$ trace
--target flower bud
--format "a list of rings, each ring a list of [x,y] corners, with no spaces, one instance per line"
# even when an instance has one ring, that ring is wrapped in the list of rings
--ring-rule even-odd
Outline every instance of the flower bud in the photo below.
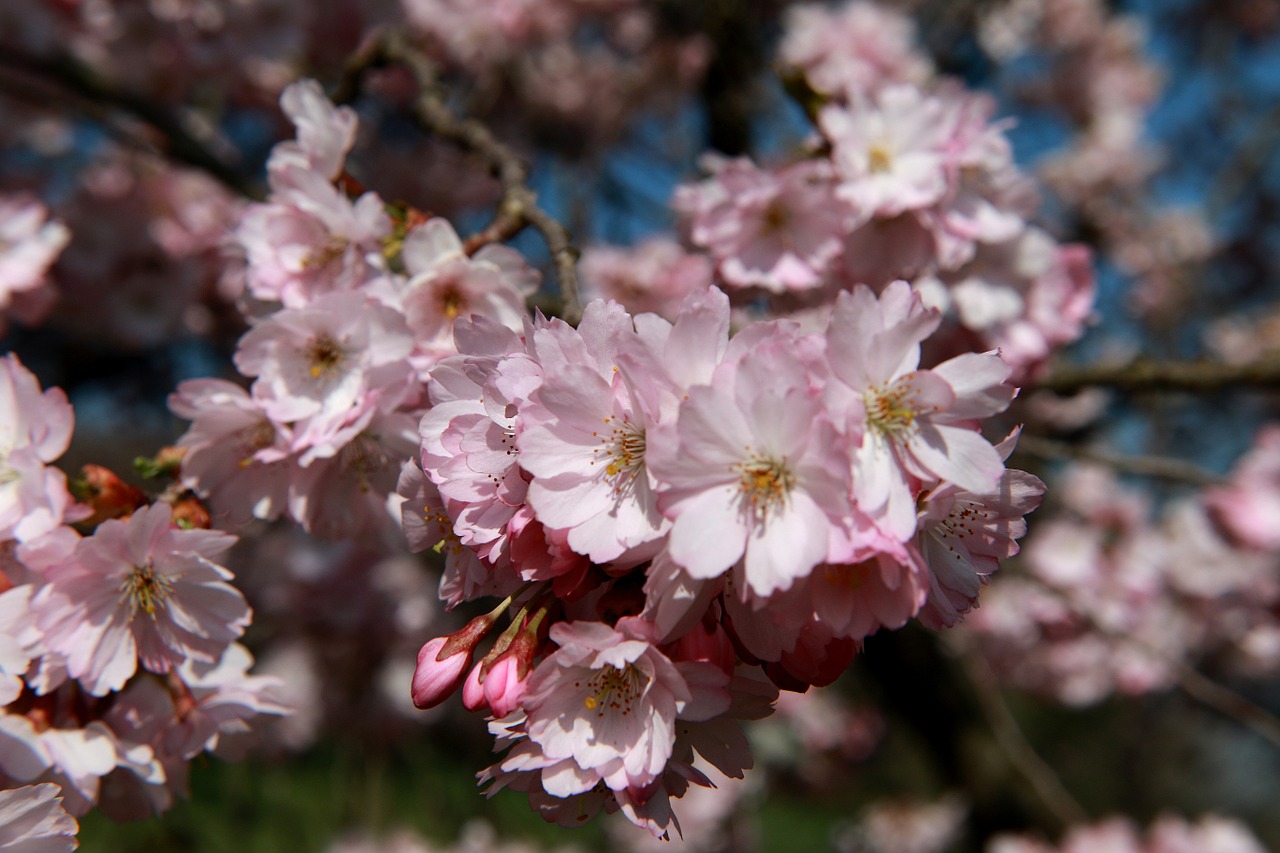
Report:
[[[489,670],[482,684],[483,694],[495,718],[502,718],[519,708],[521,700],[526,691],[528,681],[527,672],[521,677],[521,665],[514,654],[506,654],[497,660]]]
[[[472,711],[478,711],[486,709],[488,705],[481,679],[482,663],[477,663],[468,675],[462,689],[462,699],[464,707]]]
[[[437,637],[425,644],[418,654],[417,665],[412,682],[411,693],[414,705],[420,709],[432,708],[444,701],[458,688],[473,656],[470,649],[461,650],[440,660],[448,637]]]

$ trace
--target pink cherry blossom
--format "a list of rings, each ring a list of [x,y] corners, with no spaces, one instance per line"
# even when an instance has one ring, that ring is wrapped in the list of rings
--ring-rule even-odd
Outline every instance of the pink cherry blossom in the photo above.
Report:
[[[675,241],[665,238],[652,238],[628,249],[605,246],[590,246],[584,249],[580,265],[584,297],[616,300],[634,314],[649,312],[674,320],[684,299],[692,293],[704,290],[712,283],[712,263],[707,256],[685,252]]]
[[[745,158],[725,162],[703,186],[688,188],[676,198],[677,207],[689,218],[688,228],[692,242],[709,250],[725,283],[737,287],[760,287],[775,293],[816,288],[824,284],[826,273],[841,251],[841,237],[852,213],[833,194],[833,174],[826,162],[810,160],[771,171],[761,169]]]
[[[353,407],[367,389],[395,381],[409,372],[406,358],[414,342],[400,315],[355,293],[336,293],[316,301],[306,308],[288,309],[276,313],[254,327],[242,338],[234,361],[243,374],[257,378],[251,391],[271,420],[284,423],[316,415],[343,414]]]
[[[891,217],[907,211],[927,208],[941,200],[949,187],[949,124],[945,119],[945,106],[940,100],[908,85],[890,85],[878,91],[875,96],[853,102],[848,108],[833,105],[825,107],[820,114],[820,127],[833,146],[833,161],[838,178],[836,196],[848,202],[861,222],[873,217]]]
[[[108,520],[77,545],[74,562],[49,570],[49,584],[40,591],[32,603],[49,648],[66,656],[69,675],[79,680],[91,694],[99,696],[120,688],[140,664],[152,672],[166,673],[191,658],[201,661],[216,661],[230,642],[242,633],[251,615],[241,593],[228,583],[232,574],[212,561],[230,547],[235,538],[217,531],[173,529],[167,503],[139,509],[128,521]]]
[[[741,559],[748,587],[759,595],[786,588],[821,562],[846,556],[849,479],[840,460],[848,458],[848,449],[810,387],[807,367],[797,359],[791,342],[780,336],[773,345],[760,345],[735,366],[736,379],[731,390],[717,385],[693,387],[679,409],[678,420],[660,440],[651,441],[647,456],[652,473],[662,484],[658,506],[673,520],[669,546],[671,558],[696,579],[721,576]]]
[[[1006,382],[1011,370],[996,354],[965,354],[929,370],[918,370],[920,342],[937,328],[941,316],[924,308],[919,297],[902,281],[887,288],[878,300],[865,286],[850,294],[842,293],[832,314],[828,337],[831,371],[841,382],[830,386],[829,399],[863,421],[866,431],[854,459],[854,498],[862,510],[881,522],[886,533],[904,542],[915,530],[915,484],[940,479],[979,494],[989,493],[1003,472],[1003,463],[993,446],[967,424],[1005,409],[1015,392]]]

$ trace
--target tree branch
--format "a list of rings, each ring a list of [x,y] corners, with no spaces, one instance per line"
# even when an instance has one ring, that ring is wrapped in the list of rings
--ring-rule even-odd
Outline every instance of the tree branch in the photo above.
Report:
[[[1154,455],[1127,455],[1083,447],[1023,433],[1019,438],[1015,452],[1022,452],[1047,460],[1077,460],[1097,463],[1121,472],[1182,482],[1197,486],[1217,485],[1225,482],[1223,478],[1184,460]]]
[[[1059,367],[1042,379],[1028,383],[1028,390],[1047,390],[1066,394],[1092,387],[1107,387],[1130,393],[1169,391],[1209,392],[1230,388],[1280,389],[1280,356],[1269,356],[1241,365],[1208,360],[1165,362],[1142,358],[1124,364],[1098,365],[1079,367]]]
[[[261,192],[235,168],[219,156],[189,128],[186,120],[145,97],[116,89],[77,60],[69,56],[40,57],[6,44],[0,52],[0,69],[16,75],[34,78],[62,90],[87,103],[80,111],[92,115],[98,108],[106,107],[131,116],[146,124],[158,133],[163,141],[159,153],[174,161],[203,170],[233,191],[248,198],[261,198]]]
[[[1040,800],[1064,827],[1087,822],[1090,816],[1067,789],[1055,771],[1033,748],[1001,695],[996,678],[984,661],[976,655],[962,655],[961,660],[963,669],[968,677],[982,712],[999,746],[1012,766],[1030,785]]]
[[[424,129],[480,157],[500,183],[503,195],[493,220],[483,229],[466,240],[465,247],[469,253],[484,245],[510,239],[529,225],[539,232],[547,246],[556,270],[563,307],[560,315],[572,324],[582,317],[576,266],[579,255],[568,229],[538,205],[537,195],[528,185],[528,165],[509,148],[497,140],[485,125],[473,119],[461,119],[449,108],[433,62],[399,31],[389,31],[367,44],[347,62],[342,79],[334,92],[334,100],[339,103],[352,100],[359,95],[361,81],[366,70],[391,64],[404,65],[413,75],[420,89],[414,103],[414,116]]]

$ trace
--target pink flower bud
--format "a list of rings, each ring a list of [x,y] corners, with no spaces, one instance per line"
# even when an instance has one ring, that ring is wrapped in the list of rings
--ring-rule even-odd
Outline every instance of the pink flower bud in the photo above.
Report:
[[[411,694],[415,706],[420,709],[432,708],[444,701],[458,688],[472,657],[470,650],[460,651],[441,660],[441,655],[448,638],[439,636],[424,645],[418,654],[417,665],[412,682]]]
[[[472,711],[478,711],[486,709],[488,705],[480,677],[483,664],[476,664],[471,670],[467,677],[462,689],[462,699],[464,707]]]
[[[518,709],[528,683],[528,671],[522,679],[520,672],[522,668],[516,656],[511,653],[503,656],[492,665],[482,684],[483,693],[495,718],[501,718]]]

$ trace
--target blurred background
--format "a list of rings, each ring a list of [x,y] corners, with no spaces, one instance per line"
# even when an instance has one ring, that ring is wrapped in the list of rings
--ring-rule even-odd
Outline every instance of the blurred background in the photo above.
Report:
[[[1059,243],[1088,246],[1097,290],[1084,337],[1030,372],[1008,422],[1026,426],[1013,462],[1050,485],[1018,557],[1004,565],[965,624],[939,633],[918,626],[870,637],[848,673],[828,689],[782,694],[777,714],[750,729],[755,770],[681,802],[686,847],[699,850],[992,851],[998,837],[1019,834],[1054,851],[1071,828],[1124,819],[1138,836],[1159,820],[1233,821],[1266,849],[1280,849],[1280,490],[1275,433],[1280,310],[1280,1],[1262,0],[886,0],[868,31],[845,4],[656,0],[517,0],[471,5],[451,0],[0,0],[0,199],[37,197],[70,236],[39,286],[6,293],[3,348],[68,395],[77,413],[75,440],[60,467],[102,464],[141,485],[131,464],[173,443],[185,428],[165,402],[182,379],[236,375],[230,358],[245,327],[244,256],[230,237],[244,204],[266,195],[266,157],[294,132],[276,103],[284,85],[307,76],[341,95],[346,61],[384,27],[403,28],[433,61],[450,107],[483,122],[530,164],[530,185],[582,248],[586,294],[607,292],[604,253],[680,233],[672,193],[705,177],[710,155],[781,165],[812,145],[811,84],[795,74],[818,19],[843,62],[903,48],[923,75],[990,94],[1018,164],[1039,186],[1037,223]],[[94,811],[80,820],[82,851],[363,851],[652,849],[656,843],[627,823],[606,819],[572,832],[544,823],[516,793],[481,796],[474,775],[493,759],[485,723],[455,702],[423,713],[407,694],[419,645],[466,622],[436,600],[439,566],[384,537],[324,542],[285,522],[247,527],[228,563],[255,611],[247,638],[261,673],[280,677],[296,713],[261,725],[227,757],[194,762],[188,798],[153,820],[117,824]],[[376,69],[354,101],[361,127],[347,177],[389,201],[450,218],[464,236],[490,221],[500,189],[475,157],[421,131],[407,116],[414,83],[401,68]],[[1188,381],[1135,383],[1096,369],[1141,358],[1188,367]],[[554,280],[545,244],[527,232],[511,242]]]

